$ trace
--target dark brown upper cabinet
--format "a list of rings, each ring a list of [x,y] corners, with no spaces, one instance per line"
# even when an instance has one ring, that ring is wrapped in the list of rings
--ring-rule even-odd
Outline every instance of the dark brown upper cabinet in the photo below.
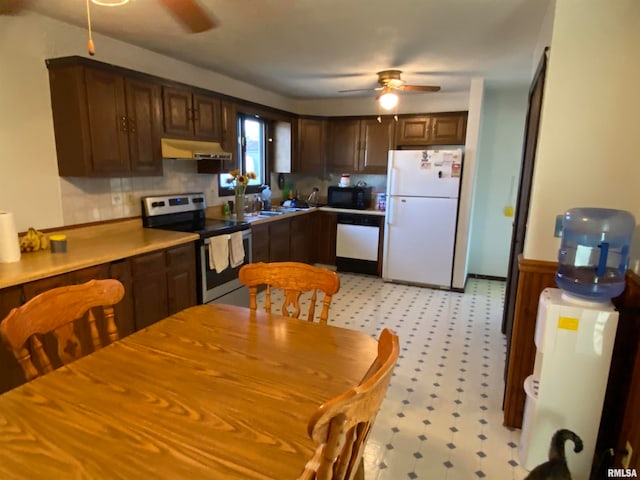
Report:
[[[394,137],[395,121],[391,118],[385,118],[379,121],[375,118],[354,119],[350,118],[336,118],[329,121],[330,128],[328,162],[328,170],[335,173],[345,172],[380,173],[386,173],[388,157],[388,151],[394,148]]]
[[[59,174],[63,176],[117,176],[162,175],[162,162],[160,148],[160,139],[162,115],[161,108],[161,87],[156,83],[140,78],[126,76],[119,71],[97,68],[64,59],[48,61],[51,99]]]
[[[338,173],[343,172],[347,173],[358,171],[358,160],[360,149],[360,120],[356,119],[331,119],[329,122],[329,140],[327,160],[329,171]]]
[[[220,137],[219,141],[223,150],[232,154],[231,160],[204,159],[197,161],[197,172],[202,173],[215,174],[229,171],[236,168],[238,151],[237,118],[237,105],[231,101],[224,100],[220,102]]]
[[[162,91],[163,99],[164,133],[168,136],[206,140],[220,142],[222,138],[222,129],[221,100],[217,97],[194,91],[185,87],[163,86]]]
[[[313,174],[324,173],[325,169],[325,161],[327,129],[327,121],[323,119],[317,119],[299,118],[297,126],[297,148],[295,149],[296,155],[294,166],[294,173],[308,173]]]
[[[396,130],[396,145],[400,147],[405,146],[453,145],[463,145],[465,141],[467,117],[467,112],[452,112],[427,115],[413,116],[406,116],[399,118],[398,124]]]

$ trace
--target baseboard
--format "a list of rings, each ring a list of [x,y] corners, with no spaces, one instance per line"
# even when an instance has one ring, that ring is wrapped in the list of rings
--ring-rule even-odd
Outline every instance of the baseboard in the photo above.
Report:
[[[502,281],[506,281],[506,277],[494,276],[489,275],[473,274],[472,273],[467,276],[471,278],[472,278],[488,280]]]

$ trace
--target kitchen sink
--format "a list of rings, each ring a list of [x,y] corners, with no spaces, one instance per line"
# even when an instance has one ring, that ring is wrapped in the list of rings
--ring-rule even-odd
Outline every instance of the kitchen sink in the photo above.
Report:
[[[259,216],[263,216],[268,217],[282,215],[288,212],[280,211],[261,211],[259,214]]]

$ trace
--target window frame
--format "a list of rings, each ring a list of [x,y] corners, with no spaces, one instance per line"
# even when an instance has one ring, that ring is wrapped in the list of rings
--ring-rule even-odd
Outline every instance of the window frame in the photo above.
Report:
[[[271,168],[270,165],[270,135],[271,123],[269,119],[265,118],[258,114],[245,112],[237,112],[236,117],[238,137],[236,157],[234,168],[239,169],[242,174],[246,173],[246,141],[244,123],[245,119],[256,119],[262,122],[263,132],[264,159],[262,159],[263,163],[263,183],[260,185],[248,185],[245,192],[247,194],[253,194],[260,193],[266,185],[270,185]],[[218,180],[218,197],[225,197],[232,196],[235,194],[233,186],[226,186],[221,184],[222,174],[220,174]]]

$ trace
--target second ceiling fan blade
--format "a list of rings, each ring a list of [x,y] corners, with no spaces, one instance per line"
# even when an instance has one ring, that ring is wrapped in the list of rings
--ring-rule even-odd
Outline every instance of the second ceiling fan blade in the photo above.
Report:
[[[408,91],[418,91],[435,92],[440,90],[439,86],[414,85],[413,85],[404,85],[398,88],[399,90]]]
[[[211,29],[217,27],[217,21],[213,18],[194,0],[159,0],[174,17],[189,31],[193,33],[200,33]]]
[[[374,88],[367,88],[363,89],[357,89],[341,90],[337,92],[339,93],[358,92],[368,91],[372,91],[377,90]]]

